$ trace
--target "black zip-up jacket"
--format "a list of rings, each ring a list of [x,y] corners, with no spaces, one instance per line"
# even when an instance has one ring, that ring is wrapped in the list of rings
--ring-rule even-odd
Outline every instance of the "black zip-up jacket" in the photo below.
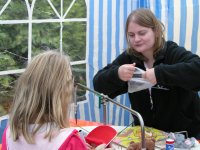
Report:
[[[133,93],[129,93],[129,97],[132,109],[133,109],[139,112],[143,118],[145,126],[153,127],[162,130],[169,132],[188,131],[189,136],[197,137],[195,136],[200,133],[200,99],[198,94],[198,90],[200,90],[200,59],[198,55],[196,55],[182,47],[179,47],[175,42],[169,41],[165,43],[164,48],[160,50],[156,57],[153,66],[155,70],[155,75],[158,83],[151,88],[151,96],[148,88],[147,89]],[[144,62],[133,55],[130,55],[125,51],[117,57],[111,64],[109,64],[97,73],[93,79],[94,89],[99,92],[103,93],[107,95],[111,98],[115,98],[117,96],[128,92],[128,86],[127,82],[120,80],[118,76],[118,67],[124,64],[129,64],[136,63],[136,67],[138,67],[145,70]],[[135,124],[139,124],[138,119],[134,117],[135,121]],[[150,98],[153,102],[153,109],[152,106]]]

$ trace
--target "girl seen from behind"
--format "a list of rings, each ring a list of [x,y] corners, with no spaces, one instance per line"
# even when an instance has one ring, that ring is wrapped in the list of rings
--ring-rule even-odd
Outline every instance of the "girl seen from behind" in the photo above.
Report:
[[[75,149],[84,150],[92,148],[86,144],[78,135],[78,131],[73,129],[69,127],[69,113],[70,111],[69,106],[71,102],[74,84],[73,81],[73,77],[71,69],[69,57],[63,55],[58,52],[54,51],[48,51],[43,53],[36,56],[28,66],[23,74],[19,78],[16,85],[15,93],[13,103],[9,117],[9,124],[8,128],[4,131],[3,145],[3,149],[7,149],[12,150],[16,149],[25,150],[45,149],[52,150],[77,150]]]

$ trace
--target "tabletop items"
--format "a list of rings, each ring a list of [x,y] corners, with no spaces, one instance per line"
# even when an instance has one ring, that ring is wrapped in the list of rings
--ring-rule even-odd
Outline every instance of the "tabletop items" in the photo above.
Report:
[[[113,141],[115,144],[118,144],[126,148],[128,147],[131,141],[135,142],[136,143],[141,142],[141,130],[140,126],[135,126],[131,127],[127,127],[125,130],[124,129],[121,133],[120,130],[117,136]],[[145,139],[155,139],[155,141],[164,140],[167,138],[167,133],[157,129],[149,127],[145,127]]]
[[[189,149],[193,147],[195,147],[195,145],[197,141],[194,137],[188,138],[189,137],[185,137],[185,135],[180,133],[169,133],[168,136],[169,138],[174,140],[174,147],[177,148],[185,149]]]

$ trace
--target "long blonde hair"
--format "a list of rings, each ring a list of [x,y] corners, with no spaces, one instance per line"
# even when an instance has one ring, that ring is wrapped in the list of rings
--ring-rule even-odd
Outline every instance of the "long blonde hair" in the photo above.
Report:
[[[9,119],[10,125],[11,134],[15,142],[22,134],[28,143],[35,143],[34,136],[44,123],[50,124],[50,128],[45,137],[51,140],[55,128],[59,129],[64,128],[69,126],[69,106],[71,102],[73,90],[73,80],[69,57],[63,55],[58,52],[54,51],[48,51],[43,53],[36,56],[28,66],[23,74],[19,78],[16,85],[15,93],[13,103],[11,110]],[[36,125],[30,133],[29,129],[30,123]]]
[[[132,48],[129,41],[128,28],[130,22],[134,22],[141,26],[145,27],[150,28],[155,32],[155,36],[154,53],[154,58],[155,56],[159,50],[163,48],[165,40],[164,31],[165,27],[164,26],[155,16],[150,9],[144,8],[140,8],[131,12],[128,17],[126,23],[125,31],[126,35],[126,40],[128,44],[128,47],[127,52],[130,54],[132,54],[143,60],[147,59],[140,53],[139,53]],[[134,16],[134,21],[133,19]]]

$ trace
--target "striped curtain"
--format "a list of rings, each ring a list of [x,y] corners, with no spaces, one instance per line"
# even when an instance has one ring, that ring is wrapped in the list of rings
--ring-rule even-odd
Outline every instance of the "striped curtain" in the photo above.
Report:
[[[200,26],[199,22],[200,18],[200,12],[199,7],[200,3],[199,0],[86,0],[87,10],[88,23],[87,30],[87,54],[86,58],[87,64],[87,86],[93,89],[93,85],[92,80],[97,71],[113,61],[126,47],[126,44],[124,32],[126,19],[129,13],[134,9],[143,7],[151,9],[157,17],[159,19],[163,22],[166,28],[166,39],[175,41],[180,45],[185,47],[187,50],[191,50],[194,53],[200,54]],[[99,109],[99,101],[97,96],[90,92],[86,93],[87,100],[79,104],[78,111],[78,117],[81,119],[100,122],[103,122],[103,112],[102,105]],[[130,113],[117,106],[114,104],[107,102],[107,123],[115,125],[128,125],[133,121]],[[130,107],[129,99],[126,93],[114,99],[118,102],[129,107]]]

